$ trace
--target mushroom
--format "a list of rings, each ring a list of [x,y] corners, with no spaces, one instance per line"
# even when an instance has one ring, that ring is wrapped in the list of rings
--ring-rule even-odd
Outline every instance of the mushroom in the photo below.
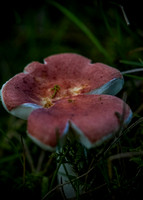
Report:
[[[82,94],[109,94],[114,95],[118,93],[121,89],[123,85],[124,81],[122,75],[118,70],[114,68],[101,63],[96,63],[92,64],[90,60],[80,55],[72,53],[64,53],[47,57],[44,61],[44,65],[38,62],[33,62],[26,66],[23,73],[19,73],[8,81],[2,86],[1,93],[1,97],[2,103],[5,109],[12,114],[25,120],[33,110],[44,107],[47,108],[51,107],[57,100],[67,97]]]
[[[52,151],[56,150],[58,146],[62,147],[67,137],[70,137],[70,131],[71,129],[76,140],[81,143],[84,147],[89,149],[98,146],[108,139],[110,139],[120,126],[120,121],[116,114],[117,113],[123,117],[123,125],[127,125],[130,121],[132,116],[131,110],[127,104],[117,97],[113,96],[119,92],[123,86],[124,81],[120,72],[114,68],[101,63],[94,63],[92,64],[90,60],[80,55],[72,53],[64,53],[50,56],[44,60],[44,64],[37,62],[33,62],[26,66],[23,73],[17,74],[3,85],[1,91],[1,97],[2,103],[5,109],[12,114],[23,119],[28,119],[27,128],[27,132],[30,138],[42,148],[46,150]],[[67,198],[75,196],[75,191],[71,184],[66,184],[63,189]],[[58,173],[58,177],[64,183],[68,180],[62,164]],[[73,175],[73,173],[68,163],[66,166],[69,173]]]
[[[112,133],[114,133],[119,129],[120,125],[119,119],[117,118],[116,113],[122,116],[123,114],[123,107],[125,106],[126,110],[124,118],[124,125],[128,124],[132,116],[131,111],[128,105],[123,102],[120,98],[114,96],[108,95],[78,95],[69,98],[65,98],[58,101],[52,106],[49,109],[41,108],[35,110],[29,115],[28,120],[28,133],[31,138],[39,145],[46,150],[52,150],[50,151],[56,150],[57,145],[59,141],[63,143],[65,137],[71,129],[75,131],[75,137],[79,139],[77,140],[81,143],[87,148],[92,148],[102,143],[103,141],[112,136]]]
[[[117,116],[116,113],[123,118],[123,126],[125,126],[131,121],[132,113],[128,105],[120,99],[114,96],[108,95],[78,95],[73,97],[67,98],[60,100],[53,106],[48,109],[42,108],[36,110],[32,112],[28,119],[28,134],[31,139],[40,146],[44,149],[52,151],[58,146],[62,147],[66,137],[70,137],[72,133],[71,138],[75,139],[82,144],[85,148],[89,149],[100,145],[114,136],[114,135],[119,129],[121,125],[120,120]],[[60,165],[58,172],[58,179],[60,184],[69,182],[69,176],[76,177],[71,165],[66,163]],[[76,197],[76,192],[72,184],[68,183],[63,186],[64,195],[68,198],[72,198]],[[79,192],[82,193],[82,189],[80,188]],[[56,151],[59,153],[60,149]]]

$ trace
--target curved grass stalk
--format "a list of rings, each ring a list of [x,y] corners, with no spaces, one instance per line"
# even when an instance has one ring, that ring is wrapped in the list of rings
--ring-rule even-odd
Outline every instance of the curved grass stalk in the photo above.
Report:
[[[51,4],[55,6],[57,8],[65,15],[80,28],[85,34],[92,42],[101,53],[110,61],[111,61],[111,57],[105,49],[101,44],[100,42],[86,25],[78,18],[71,12],[67,9],[61,5],[56,2],[51,2]]]
[[[122,75],[132,73],[143,71],[143,68],[135,68],[137,69],[127,70],[122,72],[121,71]]]
[[[136,66],[143,67],[143,63],[142,62],[140,63],[141,62],[132,61],[124,60],[120,60],[120,64],[121,63],[129,65],[133,65]]]

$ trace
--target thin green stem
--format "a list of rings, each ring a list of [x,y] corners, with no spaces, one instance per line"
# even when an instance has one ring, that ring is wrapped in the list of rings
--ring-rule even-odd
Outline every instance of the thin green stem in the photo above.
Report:
[[[111,61],[111,57],[106,50],[102,45],[100,41],[97,38],[85,24],[71,12],[67,9],[58,3],[56,2],[51,2],[51,4],[55,6],[57,8],[65,15],[74,23],[79,27],[92,42],[101,53],[110,61]]]

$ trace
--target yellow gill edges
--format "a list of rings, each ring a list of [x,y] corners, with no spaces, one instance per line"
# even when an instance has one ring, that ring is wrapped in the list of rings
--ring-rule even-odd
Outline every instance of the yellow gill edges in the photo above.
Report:
[[[41,103],[42,101],[42,105],[44,108],[48,108],[52,106],[53,104],[51,99],[47,97],[43,97]]]

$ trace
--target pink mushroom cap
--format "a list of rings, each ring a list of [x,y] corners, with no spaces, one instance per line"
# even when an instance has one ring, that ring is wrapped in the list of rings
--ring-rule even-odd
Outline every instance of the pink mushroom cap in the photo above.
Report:
[[[4,108],[9,112],[14,115],[23,119],[26,119],[33,110],[44,107],[48,108],[54,105],[56,101],[73,96],[84,94],[109,94],[114,95],[120,91],[124,83],[123,78],[120,72],[116,69],[101,63],[91,63],[91,60],[80,55],[72,53],[64,53],[47,57],[44,61],[44,64],[37,62],[33,62],[26,66],[23,73],[19,73],[12,78],[3,85],[1,91],[1,97]]]
[[[112,137],[115,132],[121,127],[121,123],[117,115],[121,115],[123,119],[123,126],[127,125],[130,121],[132,116],[132,112],[128,105],[120,99],[114,96],[108,95],[78,95],[60,100],[54,105],[48,109],[43,108],[33,111],[30,115],[28,119],[28,124],[27,131],[30,138],[39,145],[46,150],[50,150],[51,151],[55,149],[59,142],[63,143],[66,137],[72,128],[72,134],[74,134],[74,137],[87,148],[91,148],[96,146],[100,144],[104,141]]]

